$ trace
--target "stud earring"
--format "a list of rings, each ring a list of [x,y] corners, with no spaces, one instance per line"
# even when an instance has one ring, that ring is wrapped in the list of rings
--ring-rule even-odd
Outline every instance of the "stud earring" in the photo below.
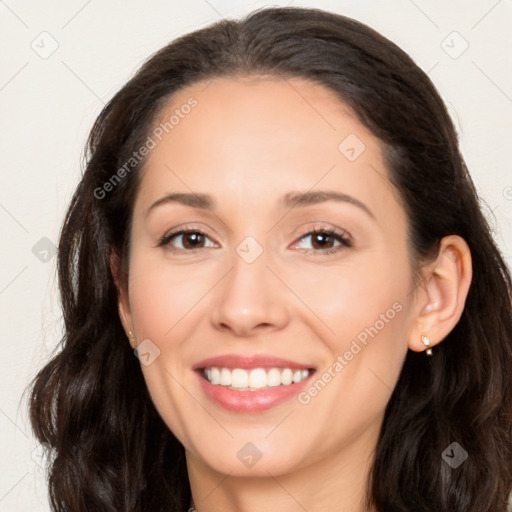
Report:
[[[128,336],[130,345],[134,350],[136,347],[136,341],[131,331],[129,331],[129,335]]]
[[[422,334],[421,338],[426,347],[426,353],[428,356],[432,356],[432,349],[430,346],[431,343],[428,337],[423,335]]]

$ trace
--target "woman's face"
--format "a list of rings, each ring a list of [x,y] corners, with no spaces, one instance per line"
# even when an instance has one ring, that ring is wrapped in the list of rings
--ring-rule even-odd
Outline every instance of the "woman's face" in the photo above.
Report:
[[[376,441],[385,409],[405,358],[412,321],[413,287],[406,236],[406,217],[389,183],[378,141],[328,89],[299,79],[222,79],[183,88],[160,116],[165,125],[153,130],[151,147],[134,208],[127,302],[121,304],[137,339],[143,373],[156,408],[187,451],[188,461],[225,474],[263,476],[283,474],[313,465],[353,464],[364,450],[371,450]]]

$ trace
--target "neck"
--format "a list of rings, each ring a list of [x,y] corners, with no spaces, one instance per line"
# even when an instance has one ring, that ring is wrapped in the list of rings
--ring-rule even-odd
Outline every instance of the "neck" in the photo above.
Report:
[[[194,505],[197,512],[258,512],[262,510],[278,510],[282,512],[323,512],[327,510],[335,510],[355,512],[373,512],[366,505],[367,484],[372,463],[375,443],[370,441],[372,436],[360,438],[357,442],[329,457],[323,457],[308,465],[301,466],[292,472],[284,474],[272,474],[271,467],[255,477],[237,476],[233,472],[226,474],[218,473],[187,451],[187,465]]]

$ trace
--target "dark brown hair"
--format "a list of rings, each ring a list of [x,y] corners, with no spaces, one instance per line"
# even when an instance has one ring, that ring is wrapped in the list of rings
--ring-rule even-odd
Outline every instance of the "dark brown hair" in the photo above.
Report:
[[[90,134],[85,172],[73,197],[63,225],[58,252],[58,271],[65,333],[59,351],[38,374],[31,389],[31,421],[37,438],[51,447],[49,486],[53,510],[64,512],[163,512],[187,510],[190,493],[183,448],[166,426],[151,401],[138,362],[130,348],[118,316],[116,287],[110,268],[110,255],[118,255],[126,270],[131,215],[143,160],[127,173],[103,198],[97,192],[145,142],[158,114],[175,92],[186,86],[215,77],[263,75],[304,78],[331,89],[382,142],[390,176],[408,217],[411,262],[416,269],[435,255],[441,238],[454,233],[466,239],[472,253],[473,279],[461,319],[436,350],[433,358],[409,351],[398,382],[386,410],[368,490],[368,502],[382,512],[504,512],[512,483],[512,291],[511,277],[480,208],[478,196],[459,150],[456,132],[445,107],[430,79],[401,49],[375,31],[352,19],[315,9],[271,8],[258,11],[239,21],[225,20],[177,39],[151,57],[103,109]],[[452,442],[458,442],[469,454],[468,460],[453,470],[440,456]]]

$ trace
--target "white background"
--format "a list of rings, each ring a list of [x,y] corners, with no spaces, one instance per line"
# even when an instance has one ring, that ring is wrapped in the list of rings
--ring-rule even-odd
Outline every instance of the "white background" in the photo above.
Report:
[[[370,25],[403,48],[429,74],[449,106],[458,126],[463,153],[480,193],[497,240],[508,261],[512,265],[512,174],[510,165],[512,101],[512,0],[445,1],[409,0],[376,1],[366,0],[267,3],[260,1],[194,0],[183,2],[173,0],[142,2],[113,0],[33,1],[0,0],[0,158],[0,215],[2,264],[0,268],[1,353],[0,448],[0,512],[48,511],[43,471],[37,463],[38,452],[29,428],[23,391],[61,337],[61,316],[56,289],[54,256],[44,263],[31,249],[45,236],[56,245],[65,210],[80,176],[84,143],[93,122],[103,106],[150,54],[181,34],[200,28],[224,17],[240,17],[255,8],[272,5],[318,7],[347,15]],[[457,58],[453,59],[468,43],[469,48]],[[48,57],[53,44],[59,47]]]

